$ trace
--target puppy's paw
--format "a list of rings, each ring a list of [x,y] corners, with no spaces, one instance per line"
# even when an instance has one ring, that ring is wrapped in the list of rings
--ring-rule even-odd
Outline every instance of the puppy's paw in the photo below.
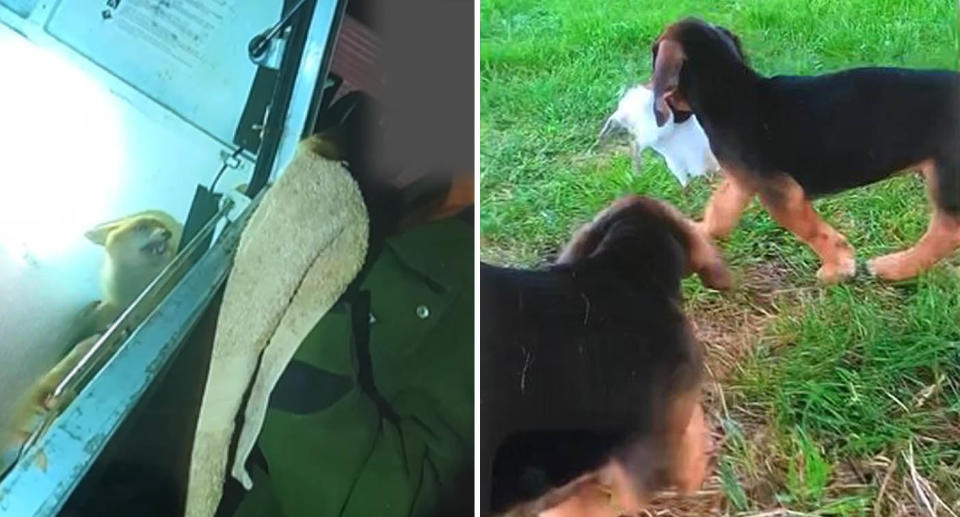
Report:
[[[872,259],[867,264],[867,270],[873,276],[882,280],[889,281],[898,281],[908,279],[918,274],[911,266],[904,252],[899,252]]]
[[[825,264],[817,271],[817,277],[820,282],[827,285],[837,284],[856,276],[856,260],[851,256],[835,263],[829,264]]]

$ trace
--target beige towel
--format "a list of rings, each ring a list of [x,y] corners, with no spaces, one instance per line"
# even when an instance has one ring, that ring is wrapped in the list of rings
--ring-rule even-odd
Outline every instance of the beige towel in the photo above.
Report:
[[[252,384],[231,472],[248,490],[253,484],[243,465],[261,429],[271,391],[303,339],[340,296],[361,268],[367,250],[368,216],[359,189],[347,170],[340,164],[317,155],[317,139],[302,141],[290,165],[266,194],[244,229],[226,286],[214,340],[212,356],[192,453],[186,511],[187,517],[210,517],[214,514],[221,498],[229,446],[234,429],[234,420],[247,387]]]

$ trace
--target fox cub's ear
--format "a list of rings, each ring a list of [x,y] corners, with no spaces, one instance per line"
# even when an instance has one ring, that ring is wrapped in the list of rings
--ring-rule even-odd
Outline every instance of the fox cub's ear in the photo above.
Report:
[[[166,212],[159,210],[144,210],[121,218],[105,222],[97,225],[93,228],[85,232],[84,236],[93,243],[98,245],[105,246],[107,238],[112,232],[125,226],[132,221],[144,217],[152,218],[170,230],[174,237],[172,244],[177,247],[182,231],[182,226],[176,219]]]
[[[127,218],[124,218],[119,220],[102,223],[87,231],[84,235],[86,238],[95,244],[103,246],[106,245],[106,241],[109,234],[126,222]]]

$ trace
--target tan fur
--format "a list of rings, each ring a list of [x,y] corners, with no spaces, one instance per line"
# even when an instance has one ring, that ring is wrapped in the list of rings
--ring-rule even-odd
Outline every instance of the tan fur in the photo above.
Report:
[[[873,259],[868,263],[868,269],[870,273],[888,281],[897,281],[907,279],[915,276],[951,254],[960,247],[960,217],[950,215],[938,210],[934,213],[927,231],[915,245],[909,249]]]
[[[160,210],[147,210],[100,224],[85,233],[85,237],[93,243],[104,247],[106,252],[101,271],[101,299],[82,310],[72,325],[71,339],[79,340],[58,363],[37,380],[20,401],[14,422],[14,432],[11,447],[19,448],[42,423],[49,423],[49,417],[59,412],[74,394],[66,393],[55,400],[51,399],[54,389],[80,361],[98,340],[101,334],[130,304],[173,258],[180,243],[183,227],[172,216]]]
[[[182,225],[167,213],[155,209],[136,213],[120,219],[101,224],[87,232],[85,236],[92,242],[105,248],[106,254],[101,270],[101,300],[95,315],[94,331],[102,331],[125,309],[129,306],[144,289],[172,260],[180,244],[182,233]]]
[[[566,497],[559,502],[535,514],[539,517],[619,517],[623,515],[635,515],[646,507],[649,503],[645,495],[637,494],[633,482],[628,474],[617,462],[611,461],[591,476],[579,479],[570,484],[565,493]]]
[[[722,183],[713,193],[705,209],[703,221],[696,224],[698,231],[714,239],[722,239],[727,237],[736,226],[743,212],[755,196],[755,191],[729,173],[725,173]]]
[[[609,491],[606,487],[594,481],[582,483],[576,487],[576,491],[558,505],[539,513],[539,517],[619,517],[620,513],[616,505],[612,503]]]
[[[812,248],[822,261],[822,265],[817,274],[818,279],[825,284],[834,284],[852,277],[856,274],[855,251],[844,236],[820,218],[800,185],[788,175],[782,174],[762,183],[752,184],[745,180],[749,175],[737,172],[727,164],[721,164],[724,170],[724,181],[713,194],[705,210],[704,219],[695,226],[701,234],[714,239],[726,237],[736,226],[742,213],[755,194],[759,194],[761,201],[773,219]]]
[[[560,487],[555,488],[536,500],[526,502],[511,508],[498,517],[530,517],[550,515],[565,515],[564,512],[575,511],[580,511],[584,508],[597,504],[608,505],[609,501],[608,492],[599,479],[599,470],[575,479]],[[593,501],[595,494],[600,501]],[[595,493],[594,489],[599,490],[600,494]]]
[[[890,281],[898,281],[913,277],[954,253],[960,246],[960,216],[951,215],[939,209],[935,209],[926,232],[914,246],[908,249],[872,259],[867,264],[868,271],[879,278]],[[927,180],[928,197],[932,200],[937,198],[937,170],[932,160],[927,160],[909,168],[921,173]]]
[[[820,218],[798,183],[787,175],[783,174],[776,181],[765,184],[760,190],[761,200],[774,219],[780,224],[810,246],[821,259],[822,265],[817,274],[817,279],[826,284],[834,284],[852,277],[856,274],[855,254],[845,237]]]
[[[721,254],[709,239],[697,230],[696,225],[681,212],[673,206],[664,202],[660,202],[665,211],[682,231],[687,241],[687,248],[688,272],[697,275],[706,286],[720,290],[726,290],[732,288],[733,280]]]
[[[761,200],[775,220],[813,248],[823,263],[817,274],[818,279],[827,284],[837,283],[854,276],[856,272],[855,253],[845,237],[821,219],[795,180],[784,174],[758,185],[750,185],[741,178],[747,178],[724,165],[724,181],[713,193],[706,207],[703,220],[695,225],[700,233],[714,239],[725,238],[736,226],[743,211],[756,193],[760,193]],[[912,278],[960,249],[960,217],[935,209],[927,231],[912,248],[871,259],[866,266],[871,274],[887,281],[897,281]],[[928,197],[932,200],[937,197],[937,171],[933,160],[926,160],[904,169],[921,173],[927,179]]]
[[[671,483],[682,493],[688,494],[698,489],[702,484],[706,476],[709,459],[708,453],[710,437],[702,407],[700,390],[698,386],[674,400],[668,416],[668,440],[671,457],[669,474]]]
[[[622,515],[634,515],[645,508],[653,494],[637,492],[637,483],[617,461],[610,461],[596,471],[580,477],[536,500],[512,509],[502,517],[618,517]],[[701,405],[699,385],[674,399],[670,404],[666,424],[666,441],[668,460],[667,482],[683,494],[689,494],[700,488],[708,473],[710,438],[705,416]]]
[[[635,515],[648,506],[652,494],[638,493],[635,481],[617,461],[610,461],[594,472],[582,476],[534,501],[518,506],[501,517],[619,517],[625,515]]]

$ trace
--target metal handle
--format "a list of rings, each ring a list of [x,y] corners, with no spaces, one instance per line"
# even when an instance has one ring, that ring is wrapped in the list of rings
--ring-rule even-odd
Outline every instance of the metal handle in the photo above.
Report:
[[[248,46],[248,50],[250,58],[255,61],[262,56],[273,39],[275,39],[286,26],[288,26],[293,16],[306,2],[306,0],[299,0],[281,19],[278,23],[255,36],[250,42]]]

